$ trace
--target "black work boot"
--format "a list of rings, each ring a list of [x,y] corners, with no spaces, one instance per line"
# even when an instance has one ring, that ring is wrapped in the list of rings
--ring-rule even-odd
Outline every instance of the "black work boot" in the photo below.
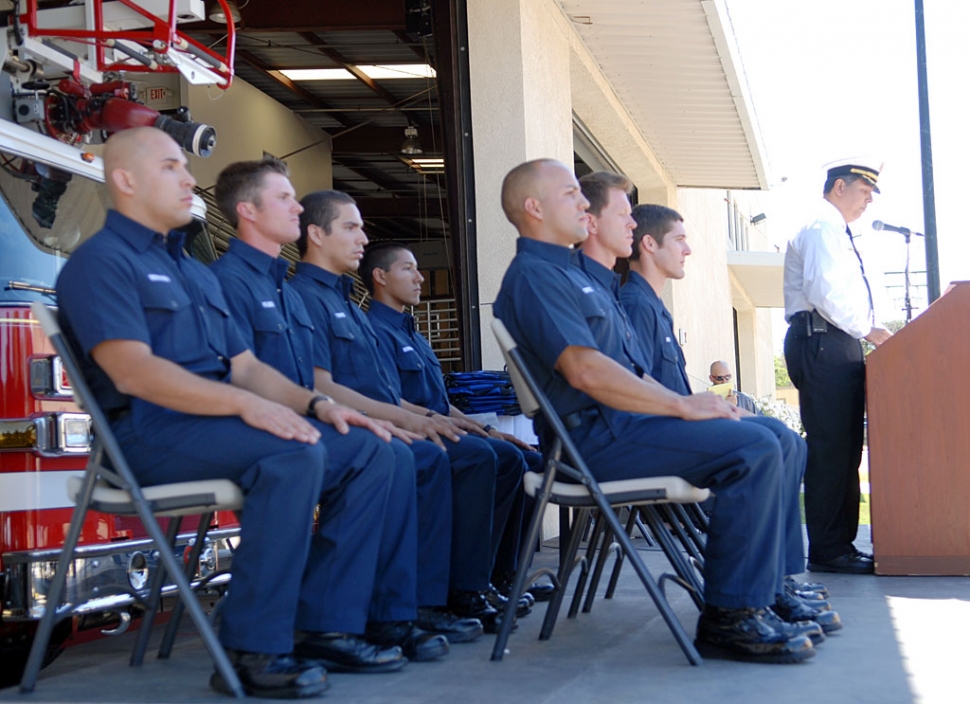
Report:
[[[706,605],[699,619],[694,643],[703,657],[739,660],[748,662],[785,664],[802,662],[816,654],[809,636],[791,637],[772,628],[764,618],[765,610],[753,608],[731,609]]]

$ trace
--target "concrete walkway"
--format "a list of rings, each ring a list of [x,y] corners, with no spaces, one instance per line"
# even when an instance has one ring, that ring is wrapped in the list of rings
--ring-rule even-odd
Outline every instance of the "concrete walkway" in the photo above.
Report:
[[[537,641],[544,605],[520,622],[503,663],[490,662],[491,635],[474,644],[456,645],[445,661],[411,664],[400,673],[381,675],[330,675],[331,688],[322,701],[379,704],[512,704],[523,702],[558,704],[632,703],[639,702],[745,704],[751,702],[908,704],[967,704],[970,700],[968,633],[970,629],[970,578],[906,578],[825,575],[835,610],[839,611],[846,628],[819,647],[817,657],[798,666],[759,665],[709,660],[699,667],[690,667],[632,571],[626,567],[615,599],[596,601],[592,612],[567,621],[564,609],[551,641]],[[126,666],[132,634],[70,648],[42,674],[34,694],[21,696],[15,688],[0,690],[0,702],[223,702],[229,700],[206,688],[211,665],[198,639],[190,632],[179,639],[170,662],[149,659],[139,671]],[[674,607],[689,633],[693,633],[698,613],[688,597],[671,586]],[[667,567],[662,554],[643,547],[642,553],[655,576]],[[555,550],[543,549],[536,563],[553,564]],[[865,550],[868,542],[860,539],[856,545]]]

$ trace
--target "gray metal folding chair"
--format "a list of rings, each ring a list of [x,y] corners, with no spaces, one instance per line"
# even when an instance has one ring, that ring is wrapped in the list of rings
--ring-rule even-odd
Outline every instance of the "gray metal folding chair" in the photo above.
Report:
[[[525,538],[509,600],[492,653],[492,660],[501,660],[513,625],[515,608],[527,582],[531,583],[537,576],[529,573],[543,515],[548,502],[559,505],[561,518],[567,518],[569,507],[577,510],[576,518],[566,527],[568,533],[560,536],[561,556],[558,573],[552,576],[557,589],[547,608],[540,639],[549,638],[563,598],[565,585],[576,562],[575,558],[589,511],[596,509],[617,542],[622,553],[631,564],[690,663],[698,666],[702,659],[671,608],[657,582],[647,568],[615,511],[615,507],[676,502],[691,503],[705,500],[709,495],[708,490],[694,487],[680,477],[656,477],[606,482],[597,482],[572,440],[561,419],[527,368],[515,341],[502,323],[495,319],[492,327],[508,367],[522,412],[531,418],[541,415],[549,429],[551,446],[543,448],[545,463],[543,475],[527,473],[524,480],[525,490],[536,497],[536,506]],[[572,481],[563,483],[555,479],[560,472]]]
[[[213,513],[218,510],[241,510],[244,501],[242,491],[230,480],[215,480],[184,482],[141,488],[134,476],[110,428],[106,417],[86,383],[75,357],[52,312],[42,302],[34,302],[31,309],[60,358],[71,383],[76,403],[90,415],[94,440],[84,477],[70,482],[69,490],[75,506],[67,535],[47,597],[45,610],[37,629],[20,685],[20,692],[32,692],[56,621],[73,616],[78,605],[63,602],[67,575],[71,568],[86,513],[91,509],[108,513],[138,516],[159,555],[159,563],[146,593],[137,594],[138,600],[146,605],[145,617],[132,654],[130,665],[141,665],[154,614],[159,605],[166,576],[173,581],[182,607],[187,609],[216,667],[237,697],[245,697],[244,691],[230,662],[194,592],[191,578]],[[194,548],[186,564],[182,563],[173,550],[182,516],[201,515]],[[167,535],[162,530],[156,517],[170,517]]]

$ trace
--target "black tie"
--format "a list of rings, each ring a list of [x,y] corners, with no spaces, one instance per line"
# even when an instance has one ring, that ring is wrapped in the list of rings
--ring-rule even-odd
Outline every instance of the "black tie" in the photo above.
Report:
[[[874,310],[871,289],[865,273],[863,262],[854,242],[854,239],[850,229],[847,224],[846,230],[856,256],[860,264],[860,268],[867,291],[869,305],[870,323],[874,325]]]

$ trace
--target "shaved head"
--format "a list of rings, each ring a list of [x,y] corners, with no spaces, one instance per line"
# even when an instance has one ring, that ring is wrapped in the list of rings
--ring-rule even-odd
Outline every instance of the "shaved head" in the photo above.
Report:
[[[103,156],[106,186],[114,208],[124,215],[164,235],[170,230],[186,225],[192,220],[191,209],[195,180],[187,170],[187,160],[181,148],[170,136],[152,126],[124,130],[114,134],[107,140]]]
[[[112,175],[115,170],[134,171],[144,160],[150,146],[155,146],[167,140],[175,144],[174,140],[161,130],[153,127],[138,127],[120,131],[112,135],[105,143],[103,157],[106,185],[113,202],[117,202],[117,185]]]
[[[503,181],[501,193],[502,208],[508,220],[517,227],[523,222],[525,215],[525,201],[529,198],[543,199],[544,193],[542,177],[546,167],[555,166],[566,168],[560,161],[544,158],[525,162],[514,168],[508,173]]]

